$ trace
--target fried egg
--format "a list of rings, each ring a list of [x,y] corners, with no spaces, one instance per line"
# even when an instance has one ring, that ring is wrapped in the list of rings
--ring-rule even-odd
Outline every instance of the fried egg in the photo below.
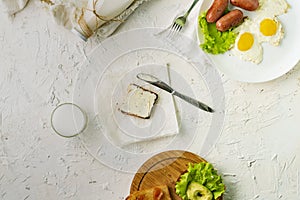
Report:
[[[258,39],[260,43],[264,42],[268,42],[270,44],[277,47],[284,36],[284,32],[283,27],[279,21],[277,17],[278,16],[283,14],[287,12],[288,8],[288,3],[284,0],[260,0],[260,9],[256,12],[254,14],[253,20],[254,24],[252,28],[252,31],[257,34]]]
[[[283,38],[284,36],[284,30],[282,25],[278,19],[277,16],[281,15],[287,12],[289,6],[285,0],[259,0],[260,6],[258,10],[252,13],[252,16],[245,20],[245,21],[234,31],[238,33],[233,50],[233,55],[237,56],[241,59],[246,61],[250,61],[256,64],[258,64],[262,61],[263,57],[263,52],[262,43],[268,43],[274,46],[278,46]]]
[[[240,31],[236,39],[233,50],[233,55],[234,55],[245,61],[250,61],[256,64],[260,63],[262,61],[263,55],[263,50],[261,45],[256,35],[257,34],[255,34],[251,32],[251,28],[253,25],[252,21],[248,20],[242,24],[240,30]]]
[[[280,42],[284,36],[284,31],[282,26],[277,17],[262,16],[258,16],[257,18],[253,20],[255,23],[255,24],[252,28],[252,32],[256,33],[258,40],[261,44],[263,42],[267,42],[270,44],[274,46],[278,46],[280,43]]]
[[[276,16],[282,15],[283,14],[287,12],[289,7],[288,2],[287,4],[286,0],[261,0],[259,1],[260,7],[259,12],[261,12],[271,16],[271,15]]]

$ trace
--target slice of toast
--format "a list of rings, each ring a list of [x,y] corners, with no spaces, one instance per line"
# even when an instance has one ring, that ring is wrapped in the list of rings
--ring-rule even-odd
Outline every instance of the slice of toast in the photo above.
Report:
[[[144,119],[149,119],[151,114],[152,109],[158,98],[158,94],[135,84],[130,84],[128,89],[128,93],[127,98],[125,103],[120,110],[121,110],[122,113]]]
[[[160,185],[162,186],[157,186],[152,188],[136,191],[129,195],[125,200],[172,200],[170,195],[169,190],[167,185]]]

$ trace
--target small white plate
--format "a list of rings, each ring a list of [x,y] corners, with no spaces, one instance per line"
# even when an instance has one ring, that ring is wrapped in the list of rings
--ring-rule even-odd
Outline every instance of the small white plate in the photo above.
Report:
[[[290,0],[288,3],[290,7],[287,13],[278,17],[284,28],[285,32],[285,36],[281,42],[280,46],[275,47],[270,45],[266,43],[263,44],[263,60],[260,64],[256,64],[240,60],[238,57],[231,55],[230,50],[224,54],[217,55],[207,54],[216,67],[222,72],[232,79],[237,80],[243,82],[256,83],[269,81],[277,78],[283,75],[292,69],[298,62],[300,58],[300,49],[299,51],[300,39],[299,35],[300,29],[300,22],[299,18],[300,8],[298,1],[294,1]],[[200,8],[199,14],[208,9],[214,0],[204,0]],[[202,33],[198,26],[198,18],[197,21],[197,34],[199,42],[201,44]]]
[[[91,155],[105,165],[118,170],[129,172],[135,172],[142,163],[155,154],[159,152],[176,149],[193,151],[204,156],[211,150],[222,130],[225,112],[224,92],[221,79],[218,73],[198,46],[196,42],[180,34],[176,40],[169,40],[161,34],[163,30],[154,28],[146,28],[144,29],[137,29],[115,35],[102,42],[87,58],[86,62],[84,62],[76,80],[73,98],[73,102],[80,106],[87,114],[89,120],[85,131],[79,137],[83,144]],[[172,119],[170,109],[155,109],[161,113],[158,119],[149,120],[149,126],[138,126],[127,119],[123,120],[121,115],[117,108],[125,95],[128,84],[139,80],[134,75],[141,72],[152,73],[157,76],[163,78],[160,74],[161,68],[169,65],[169,82],[176,90],[200,100],[211,106],[216,112],[212,114],[201,110],[177,98],[173,98],[179,127],[178,134],[174,134],[169,137],[161,137],[154,140],[151,139],[161,133],[166,123]],[[120,140],[121,135],[136,139],[149,139],[141,143],[134,143],[124,146]]]

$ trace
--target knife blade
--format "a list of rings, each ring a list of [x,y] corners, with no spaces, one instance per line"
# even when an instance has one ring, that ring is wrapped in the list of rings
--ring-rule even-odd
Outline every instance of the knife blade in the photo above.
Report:
[[[164,82],[160,80],[154,76],[150,74],[143,73],[139,73],[138,75],[137,73],[137,78],[155,86],[168,92],[173,95],[178,97],[195,106],[205,111],[213,113],[214,111],[212,108],[205,104],[193,98],[180,93]]]

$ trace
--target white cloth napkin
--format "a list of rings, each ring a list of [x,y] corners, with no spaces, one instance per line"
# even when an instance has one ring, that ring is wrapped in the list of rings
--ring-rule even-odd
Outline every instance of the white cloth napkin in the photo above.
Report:
[[[77,26],[78,16],[80,16],[83,9],[88,6],[88,0],[76,0],[78,1],[70,0],[35,0],[42,3],[46,7],[56,23],[63,26],[67,29],[71,29]],[[128,7],[124,7],[122,12],[113,19],[115,20],[111,20],[103,24],[95,33],[100,37],[105,38],[111,35],[130,15],[144,2],[149,0],[134,0],[132,4]],[[22,10],[27,4],[29,0],[0,0],[0,2],[4,6],[4,10],[10,15],[13,15]],[[123,0],[122,4],[126,5],[126,0]],[[114,6],[119,6],[114,4],[108,9],[110,9]],[[104,0],[98,0],[101,4]],[[107,17],[104,14],[103,17]],[[98,13],[100,15],[102,14]],[[106,14],[109,15],[109,13]]]
[[[13,15],[20,11],[27,5],[28,1],[29,0],[2,0],[0,1],[3,5],[4,9],[4,11],[8,13],[8,15]]]
[[[135,0],[131,6],[125,10],[116,18],[118,20],[116,21],[110,21],[105,24],[98,29],[97,34],[104,38],[107,37],[113,33],[118,27],[123,22],[138,8],[141,4],[150,0]]]
[[[169,81],[168,71],[167,67],[152,65],[145,65],[129,72],[123,77],[118,77],[113,71],[111,74],[107,74],[105,79],[101,82],[101,86],[97,92],[99,96],[97,102],[101,102],[98,113],[99,116],[106,116],[100,120],[100,124],[104,124],[107,129],[107,136],[114,145],[122,147],[131,144],[144,141],[148,141],[178,134],[179,132],[179,127],[173,97],[171,94],[136,78],[137,73],[148,73],[153,75],[166,82]],[[150,119],[142,119],[124,114],[120,110],[126,102],[128,95],[128,87],[132,84],[136,84],[152,91],[158,94],[158,100],[154,107],[151,114]],[[111,97],[106,96],[104,91],[101,90],[113,91]],[[118,82],[117,86],[115,86],[114,82]],[[112,113],[112,115],[107,116],[108,113]],[[110,97],[112,102],[108,101]]]
[[[63,26],[68,29],[78,28],[78,18],[82,13],[82,8],[91,15],[93,15],[92,11],[85,10],[88,6],[88,0],[81,0],[77,1],[67,0],[63,1],[55,0],[51,0],[54,4],[49,6],[49,10],[53,17],[56,23]],[[97,35],[103,38],[105,38],[109,36],[135,11],[141,4],[148,0],[135,0],[128,8],[126,2],[132,2],[129,0],[122,0],[119,6],[115,3],[110,6],[104,7],[102,11],[104,13],[96,13],[105,18],[108,17],[110,18],[111,13],[107,10],[114,10],[114,7],[123,6],[124,4],[123,10],[120,14],[115,17],[114,20],[111,20],[101,25],[96,32]],[[99,5],[106,0],[98,0]]]

